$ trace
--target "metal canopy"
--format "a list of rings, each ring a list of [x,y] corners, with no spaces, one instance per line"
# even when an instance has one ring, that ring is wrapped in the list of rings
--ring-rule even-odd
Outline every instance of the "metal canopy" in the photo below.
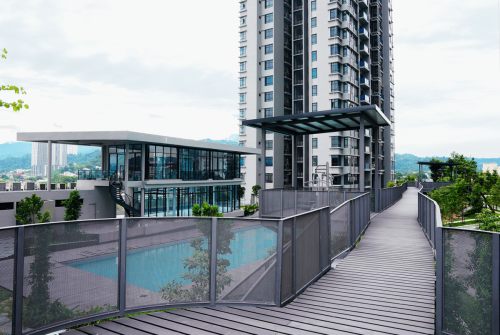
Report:
[[[323,111],[273,117],[248,120],[242,122],[242,125],[254,128],[260,129],[264,128],[269,131],[285,135],[309,135],[335,132],[353,130],[359,130],[361,125],[360,120],[363,115],[364,123],[363,121],[364,128],[370,128],[382,126],[388,126],[391,124],[389,119],[385,116],[377,106],[373,105]]]

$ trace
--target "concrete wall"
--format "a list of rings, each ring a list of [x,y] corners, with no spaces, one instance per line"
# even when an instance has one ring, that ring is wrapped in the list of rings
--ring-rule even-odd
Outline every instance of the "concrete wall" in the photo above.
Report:
[[[82,214],[80,219],[108,218],[112,218],[116,217],[116,206],[109,195],[108,187],[96,187],[95,190],[79,190],[81,198],[83,199]],[[44,201],[53,200],[55,205],[55,200],[66,200],[72,190],[57,190],[55,191],[30,191],[8,192],[0,192],[0,203],[14,203],[14,210],[0,210],[0,227],[16,226],[15,212],[16,214],[16,203],[27,197],[29,197],[34,193]],[[65,207],[56,207],[51,211],[52,217],[52,221],[63,221]]]

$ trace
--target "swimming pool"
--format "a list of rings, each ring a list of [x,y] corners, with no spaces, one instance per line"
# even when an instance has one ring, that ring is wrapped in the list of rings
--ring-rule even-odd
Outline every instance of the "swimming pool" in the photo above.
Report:
[[[190,282],[181,278],[182,274],[186,272],[181,259],[185,259],[193,255],[194,249],[190,247],[190,240],[144,249],[127,252],[127,264],[126,275],[127,283],[136,286],[153,291],[158,292],[160,286],[164,286],[172,280],[180,281],[186,284]],[[260,226],[234,231],[235,237],[230,243],[231,254],[220,256],[230,261],[229,270],[260,260],[264,259],[268,256],[267,249],[277,244],[277,233],[271,230]],[[108,256],[66,264],[70,266],[88,272],[116,280],[118,279],[118,258],[114,256]]]

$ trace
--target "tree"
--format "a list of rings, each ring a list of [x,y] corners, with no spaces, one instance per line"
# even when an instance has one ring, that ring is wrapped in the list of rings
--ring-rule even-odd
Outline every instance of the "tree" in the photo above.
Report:
[[[80,195],[78,190],[73,190],[70,194],[68,199],[63,201],[62,200],[62,204],[65,208],[65,215],[63,218],[64,221],[73,221],[78,220],[81,215],[81,211],[82,205]]]
[[[387,186],[387,188],[392,188],[396,186],[396,183],[393,181],[388,181]]]
[[[437,181],[440,177],[440,171],[441,167],[439,166],[430,165],[429,168],[431,172],[431,178],[433,181]],[[442,163],[442,161],[440,159],[436,158],[432,158],[428,161],[436,163]]]
[[[480,195],[484,203],[490,210],[495,215],[495,207],[500,205],[500,199],[497,195],[500,191],[500,176],[496,173],[485,172],[479,171],[473,180],[473,191]]]
[[[17,208],[17,212],[15,215],[16,220],[21,223],[21,225],[33,224],[41,221],[44,215],[40,213],[44,203],[34,192],[31,196],[21,200]]]
[[[261,186],[259,185],[255,185],[253,186],[252,187],[252,194],[257,197],[258,195],[259,190],[261,190]]]
[[[205,246],[205,240],[200,237],[192,239],[189,245],[195,250],[193,256],[181,260],[187,272],[181,275],[182,279],[192,282],[191,288],[187,289],[183,288],[184,284],[180,281],[173,280],[166,285],[160,288],[159,292],[164,299],[170,302],[187,301],[205,301],[210,299],[210,257],[211,221],[201,219],[196,221],[196,227],[203,235],[208,242]],[[234,232],[232,232],[233,222],[228,220],[218,221],[217,242],[217,255],[233,254],[230,248],[230,242],[234,237]],[[231,283],[233,279],[227,272],[231,261],[217,256],[216,287],[216,297],[219,298],[224,288]],[[197,204],[193,206],[192,211],[193,215],[197,217],[223,217],[222,213],[218,213],[218,206],[211,206],[205,202],[201,206]]]
[[[240,187],[240,191],[241,189],[240,194],[240,198],[244,198],[245,190],[246,190],[245,187]]]
[[[28,109],[30,107],[26,104],[25,104],[23,100],[18,100],[11,103],[4,102],[0,99],[0,107],[11,108],[16,112],[20,110],[24,107],[24,108]],[[1,85],[0,90],[7,91],[13,91],[17,94],[26,94],[26,92],[21,86],[20,88],[16,86],[10,85]],[[6,59],[7,51],[4,47],[3,52],[0,52],[2,58]]]

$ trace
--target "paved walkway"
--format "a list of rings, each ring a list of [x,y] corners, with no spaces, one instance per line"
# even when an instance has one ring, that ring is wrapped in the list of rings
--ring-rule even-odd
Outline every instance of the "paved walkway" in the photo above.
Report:
[[[65,334],[70,335],[97,334],[204,334],[434,334],[434,306],[435,284],[433,252],[417,222],[417,189],[409,188],[401,201],[375,217],[359,245],[331,271],[285,308],[267,307],[238,307],[196,308],[140,315],[101,323],[94,326],[83,327]]]

